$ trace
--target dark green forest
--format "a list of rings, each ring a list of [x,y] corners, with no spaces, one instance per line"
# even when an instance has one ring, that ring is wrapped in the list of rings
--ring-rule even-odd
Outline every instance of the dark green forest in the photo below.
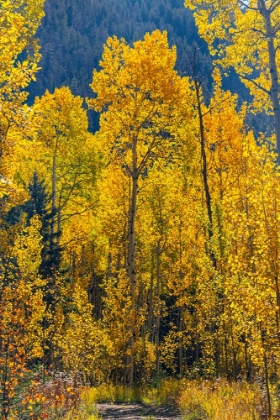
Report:
[[[37,35],[40,41],[42,58],[40,62],[41,71],[37,74],[37,81],[32,83],[30,87],[30,101],[33,101],[34,97],[43,95],[47,88],[51,93],[56,87],[69,86],[74,95],[92,96],[92,91],[89,87],[92,77],[92,68],[98,68],[102,53],[104,44],[109,36],[123,37],[130,43],[142,38],[146,32],[151,32],[156,29],[167,30],[170,45],[177,45],[177,69],[182,74],[190,74],[188,54],[193,43],[198,43],[204,56],[204,72],[210,76],[211,70],[211,59],[207,52],[206,43],[198,37],[197,31],[192,13],[184,7],[182,0],[157,0],[153,1],[145,0],[134,1],[104,0],[47,0],[45,4],[45,16],[39,29]]]
[[[29,94],[28,102],[32,104],[36,96],[42,96],[46,90],[53,92],[56,87],[69,86],[73,94],[88,97],[92,97],[92,91],[89,86],[92,80],[92,68],[98,68],[102,53],[104,44],[109,37],[115,35],[119,38],[123,38],[131,44],[137,40],[143,38],[144,34],[156,29],[167,30],[168,34],[169,46],[176,45],[177,53],[176,68],[181,75],[192,76],[191,62],[194,45],[200,49],[201,61],[199,72],[208,80],[203,89],[206,98],[210,98],[211,84],[212,60],[205,41],[199,37],[192,12],[183,6],[183,0],[152,0],[125,0],[121,1],[115,0],[46,0],[45,5],[45,16],[37,33],[41,50],[42,57],[39,64],[41,68],[36,77],[36,81],[32,82],[28,88]],[[223,81],[223,87],[239,94],[240,102],[250,99],[247,89],[240,82],[238,77],[232,71]],[[89,111],[90,130],[95,132],[98,127],[98,115],[92,111]],[[262,122],[250,119],[250,124],[263,130],[264,116]]]

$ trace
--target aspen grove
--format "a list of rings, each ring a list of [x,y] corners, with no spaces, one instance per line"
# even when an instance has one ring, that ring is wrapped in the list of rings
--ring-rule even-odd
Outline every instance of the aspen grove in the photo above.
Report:
[[[107,39],[99,67],[93,73],[91,98],[76,97],[66,85],[36,98],[32,105],[27,104],[26,88],[39,70],[40,55],[36,33],[43,15],[43,0],[3,0],[0,6],[0,400],[0,419],[48,419],[49,408],[63,402],[66,408],[76,404],[76,387],[87,384],[113,383],[129,386],[149,384],[161,376],[195,379],[226,378],[260,383],[264,390],[270,418],[272,414],[272,394],[280,379],[280,262],[279,81],[279,0],[222,2],[186,0],[186,5],[194,9],[199,31],[217,56],[212,74],[203,73],[203,57],[195,44],[189,54],[192,76],[181,75],[176,69],[176,47],[169,45],[167,31],[154,30],[132,44],[115,36]],[[223,71],[234,69],[252,92],[252,102],[240,103],[238,95],[223,89]],[[260,111],[275,118],[270,131],[258,132],[250,126],[248,114]],[[88,130],[88,109],[99,113],[99,128],[94,134]],[[206,83],[212,83],[211,94],[206,93]]]

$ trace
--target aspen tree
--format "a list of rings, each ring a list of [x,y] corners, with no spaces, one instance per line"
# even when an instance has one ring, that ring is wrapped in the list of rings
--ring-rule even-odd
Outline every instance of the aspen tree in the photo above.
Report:
[[[211,0],[207,1],[195,0],[185,0],[185,6],[195,11],[195,19],[201,36],[205,39],[209,46],[210,52],[215,58],[217,63],[221,64],[228,71],[233,68],[254,97],[256,110],[264,110],[274,115],[274,124],[276,139],[276,150],[278,154],[278,165],[280,161],[280,116],[279,93],[279,73],[280,54],[279,50],[280,42],[280,28],[279,24],[280,6],[278,1],[253,0],[247,1],[239,0],[229,1]]]
[[[14,127],[23,127],[25,122],[25,114],[22,108],[22,104],[26,99],[28,94],[24,90],[32,80],[35,80],[35,76],[39,68],[37,67],[40,57],[38,44],[34,37],[44,14],[43,10],[44,0],[17,0],[13,1],[7,0],[1,1],[0,12],[0,60],[1,64],[0,69],[0,175],[1,179],[0,188],[0,197],[10,190],[9,185],[9,171],[3,159],[3,153],[14,143],[14,139],[9,139],[10,131],[13,131]]]
[[[20,227],[14,236],[14,243],[7,245],[5,258],[1,268],[0,281],[0,306],[1,310],[0,323],[0,393],[1,415],[4,420],[8,418],[26,380],[30,375],[30,366],[33,361],[42,356],[42,321],[45,308],[42,290],[44,283],[38,276],[38,271],[41,260],[41,236],[39,232],[40,226],[39,218],[35,216],[31,221],[30,227]]]
[[[100,72],[94,71],[93,82],[91,86],[97,97],[88,101],[90,107],[101,113],[100,124],[104,142],[104,149],[111,150],[111,159],[121,165],[131,183],[131,192],[128,219],[128,229],[127,274],[130,281],[131,293],[131,312],[132,324],[130,341],[128,353],[130,369],[128,375],[128,383],[132,384],[134,380],[134,365],[132,352],[135,322],[137,277],[136,271],[135,223],[137,215],[137,201],[139,177],[151,168],[155,160],[168,157],[175,140],[175,129],[181,126],[190,117],[191,113],[187,105],[190,95],[188,79],[181,79],[174,69],[176,54],[175,48],[169,49],[166,32],[162,33],[158,30],[146,35],[143,41],[136,41],[132,48],[123,40],[119,40],[115,37],[109,39],[105,45]]]

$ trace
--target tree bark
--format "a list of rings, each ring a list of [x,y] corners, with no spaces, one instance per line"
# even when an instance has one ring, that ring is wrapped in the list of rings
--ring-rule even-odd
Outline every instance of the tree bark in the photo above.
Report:
[[[137,155],[137,137],[133,136],[132,153],[133,158],[132,163],[132,187],[130,205],[129,213],[128,236],[128,265],[127,267],[128,277],[130,281],[131,293],[131,324],[129,334],[127,362],[128,368],[128,376],[127,380],[129,385],[133,385],[134,379],[134,363],[133,348],[134,344],[135,322],[136,300],[136,273],[135,260],[136,262],[135,253],[135,225],[137,206],[138,180]]]
[[[198,82],[196,79],[194,80],[197,102],[198,114],[199,118],[200,140],[201,149],[202,165],[203,186],[204,186],[206,204],[208,217],[208,233],[210,245],[209,248],[209,252],[211,261],[215,270],[217,267],[217,263],[216,258],[211,248],[211,240],[213,237],[213,219],[211,198],[209,186],[208,182],[207,167],[207,160],[205,146],[206,143],[205,138],[205,130],[204,126],[203,115],[201,107],[200,94],[200,87]]]
[[[160,370],[160,351],[159,347],[160,341],[160,324],[161,320],[160,313],[160,309],[158,306],[157,310],[157,313],[155,321],[155,335],[156,357],[156,371],[157,375],[159,374]],[[156,257],[157,271],[156,279],[157,281],[156,286],[157,302],[159,306],[160,303],[161,280],[161,265],[160,256],[161,252],[160,241],[159,239],[156,253]]]
[[[132,309],[135,309],[135,302],[136,280],[135,254],[135,226],[136,208],[138,181],[137,177],[133,177],[133,181],[131,202],[129,220],[129,231],[128,238],[129,236],[128,247],[128,276],[130,281],[131,287]]]
[[[53,261],[55,249],[55,243],[56,223],[56,218],[57,210],[56,206],[57,196],[57,186],[56,173],[57,167],[56,156],[54,153],[53,157],[52,174],[52,209],[51,230],[50,251],[51,260],[52,259]]]

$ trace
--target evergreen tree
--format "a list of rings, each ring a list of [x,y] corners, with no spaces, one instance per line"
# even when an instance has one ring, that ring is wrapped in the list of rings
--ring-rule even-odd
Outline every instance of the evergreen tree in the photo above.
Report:
[[[55,215],[52,211],[49,210],[50,206],[50,198],[46,192],[44,182],[39,180],[37,173],[35,171],[33,178],[28,187],[28,190],[30,198],[26,202],[11,209],[8,213],[6,219],[7,226],[12,226],[20,222],[24,217],[26,220],[25,222],[28,227],[33,216],[38,215],[42,225],[40,231],[43,246],[41,255],[42,261],[38,272],[44,277],[50,277],[53,273],[59,269],[61,259],[62,247],[57,245],[59,236],[60,236],[61,232],[52,233],[51,225],[52,225]]]

